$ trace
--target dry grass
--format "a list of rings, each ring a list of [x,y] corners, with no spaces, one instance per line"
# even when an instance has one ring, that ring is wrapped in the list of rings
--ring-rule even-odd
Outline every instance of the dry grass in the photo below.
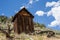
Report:
[[[14,34],[16,35],[15,40],[60,40],[60,36],[58,35],[56,35],[56,37],[47,38],[46,35],[40,36],[42,35],[28,35],[23,33],[19,35]],[[4,34],[0,33],[0,40],[6,40],[6,38]]]
[[[0,40],[6,40],[6,38],[4,34],[2,33],[0,33]]]

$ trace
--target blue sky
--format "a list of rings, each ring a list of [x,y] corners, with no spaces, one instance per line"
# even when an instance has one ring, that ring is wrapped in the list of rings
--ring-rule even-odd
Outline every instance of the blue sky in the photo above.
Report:
[[[20,10],[24,7],[26,7],[26,9],[34,15],[34,21],[39,23],[44,24],[48,27],[53,29],[60,30],[60,18],[58,17],[60,17],[59,13],[60,15],[59,11],[60,13],[59,7],[60,9],[60,0],[0,0],[0,15],[4,15],[8,17],[13,16]]]

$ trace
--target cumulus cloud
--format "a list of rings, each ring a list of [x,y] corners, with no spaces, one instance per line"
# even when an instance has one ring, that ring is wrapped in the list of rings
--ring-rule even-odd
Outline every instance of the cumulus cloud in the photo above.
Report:
[[[49,2],[46,3],[46,7],[55,7],[60,6],[60,0],[56,2],[55,1]]]
[[[60,26],[60,21],[55,20],[53,21],[49,24],[47,25],[50,27]]]
[[[56,4],[56,2],[52,1],[54,2],[48,2],[46,3],[46,7],[50,7]]]
[[[59,25],[60,27],[60,6],[56,7],[54,7],[48,12],[50,13],[46,14],[50,16],[51,15],[55,18],[54,22],[53,20],[49,26],[54,26],[55,24],[55,26]]]
[[[52,7],[50,11],[48,11],[47,16],[52,16],[56,19],[55,20],[51,22],[48,26],[52,27],[56,26],[60,26],[60,0],[56,2],[48,2],[46,3],[46,7]]]
[[[49,24],[47,25],[51,27],[60,26],[60,0],[56,2],[53,2],[55,1],[49,2],[46,3],[46,7],[52,7],[50,11],[49,9],[48,13],[47,11],[46,14],[48,16],[53,16],[55,18],[54,21],[53,21]],[[45,13],[44,11],[38,11],[35,13],[39,16],[43,16]]]
[[[45,13],[46,12],[41,11],[37,11],[35,14],[39,16],[43,16]]]

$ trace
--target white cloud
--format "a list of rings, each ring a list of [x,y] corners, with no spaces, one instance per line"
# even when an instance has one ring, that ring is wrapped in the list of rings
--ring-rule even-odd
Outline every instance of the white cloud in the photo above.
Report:
[[[55,20],[53,21],[49,24],[47,25],[50,27],[54,27],[58,25],[59,25],[59,21]]]
[[[52,1],[54,2],[48,2],[46,3],[46,7],[50,7],[56,4],[56,2]]]
[[[29,3],[27,4],[32,4],[39,1],[40,0],[29,0]]]
[[[48,2],[46,3],[46,7],[52,7],[51,10],[50,10],[47,12],[42,11],[38,11],[35,13],[39,16],[42,16],[46,13],[47,16],[53,16],[55,18],[54,21],[53,21],[49,24],[47,25],[51,27],[60,26],[60,0],[56,2]]]
[[[20,9],[21,9],[25,8],[23,7],[28,8],[32,5],[33,1],[34,0],[28,0],[30,1],[26,4],[20,7]]]
[[[26,4],[25,4],[19,8],[21,9],[25,7],[25,8],[29,8],[32,7],[32,4],[38,2],[40,0],[28,0],[30,1]]]
[[[43,16],[45,13],[46,12],[41,11],[37,11],[35,14],[39,16]]]
[[[60,26],[60,1],[56,1],[58,2],[50,2],[50,4],[48,6],[46,3],[47,7],[49,7],[53,6],[50,11],[49,10],[47,16],[52,16],[56,19],[55,20],[51,22],[48,26],[52,27],[56,26]],[[53,4],[55,5],[50,5]],[[47,3],[48,3],[48,2],[47,1]]]
[[[52,12],[50,10],[48,13],[47,11],[47,16],[53,15],[52,14]]]
[[[53,7],[51,6],[55,7],[60,6],[60,0],[56,2],[55,1],[49,2],[46,3],[46,7]]]
[[[49,15],[49,16],[52,15],[56,19],[54,21],[51,22],[50,26],[54,26],[54,25],[56,26],[59,25],[60,26],[60,6],[57,7],[53,7],[47,15]],[[50,14],[50,15],[49,14]]]
[[[30,4],[34,3],[33,2],[33,0],[30,0],[29,3]]]
[[[60,0],[57,2],[56,3],[54,6],[57,6],[55,7],[60,6]]]

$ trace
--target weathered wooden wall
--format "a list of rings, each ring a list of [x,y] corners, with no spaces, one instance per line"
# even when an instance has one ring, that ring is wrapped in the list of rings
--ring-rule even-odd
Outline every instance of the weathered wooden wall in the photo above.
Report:
[[[22,10],[24,11],[19,12],[16,17],[14,21],[14,30],[15,32],[21,34],[19,33],[26,32],[24,33],[29,33],[34,31],[33,18],[28,12],[25,11],[27,10]]]

